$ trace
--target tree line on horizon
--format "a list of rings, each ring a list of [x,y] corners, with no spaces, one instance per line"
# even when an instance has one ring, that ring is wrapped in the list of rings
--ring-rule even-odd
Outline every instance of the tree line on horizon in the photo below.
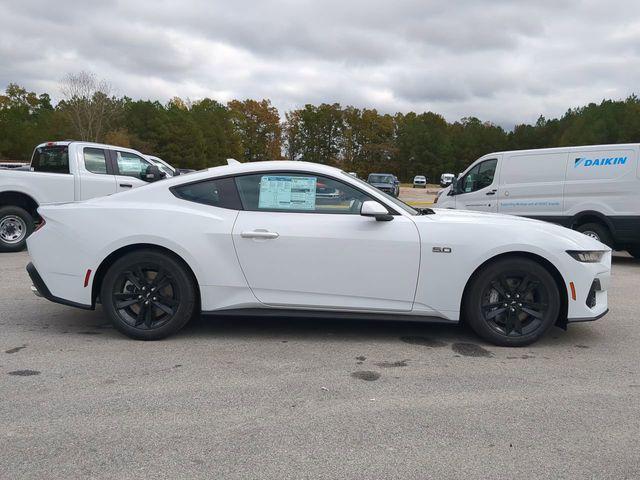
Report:
[[[208,97],[193,102],[176,97],[163,104],[159,101],[137,100],[111,94],[108,84],[96,81],[92,74],[81,73],[67,76],[60,87],[64,98],[54,105],[47,93],[31,92],[16,84],[9,84],[0,96],[0,159],[28,161],[35,145],[50,140],[72,139],[101,142],[131,148],[161,157],[176,167],[198,169],[224,164],[227,158],[249,161],[280,159],[303,160],[337,166],[365,177],[370,172],[390,172],[406,182],[419,173],[434,181],[443,173],[458,173],[480,156],[493,151],[576,145],[640,142],[640,99],[633,95],[624,100],[607,100],[568,110],[561,118],[551,119],[540,117],[534,125],[518,124],[510,132],[492,123],[469,117],[450,123],[434,112],[384,114],[372,109],[330,104],[310,105],[286,112],[283,119],[269,100],[233,100],[224,104]]]

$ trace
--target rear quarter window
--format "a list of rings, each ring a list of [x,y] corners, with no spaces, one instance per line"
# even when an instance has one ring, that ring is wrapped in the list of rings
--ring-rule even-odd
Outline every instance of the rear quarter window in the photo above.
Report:
[[[33,154],[31,165],[32,171],[54,173],[61,173],[66,174],[70,173],[69,167],[68,146],[56,145],[54,146],[46,146],[36,148]]]
[[[188,201],[216,207],[237,210],[242,210],[242,205],[233,178],[225,178],[221,179],[214,179],[183,185],[174,186],[170,190],[178,198]]]

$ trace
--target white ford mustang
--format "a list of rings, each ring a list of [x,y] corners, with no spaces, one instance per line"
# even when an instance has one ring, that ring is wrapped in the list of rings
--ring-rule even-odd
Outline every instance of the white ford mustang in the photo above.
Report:
[[[336,168],[302,162],[278,161],[228,165],[173,178],[120,194],[79,203],[44,206],[38,210],[45,222],[27,241],[32,261],[27,267],[37,293],[52,301],[92,310],[99,301],[118,330],[135,339],[160,339],[178,331],[195,314],[328,316],[422,320],[454,323],[465,321],[483,338],[498,345],[517,346],[534,342],[554,324],[598,319],[607,312],[607,290],[610,280],[611,251],[598,241],[563,227],[517,217],[448,210],[417,210]],[[318,193],[319,189],[339,193],[329,200]]]

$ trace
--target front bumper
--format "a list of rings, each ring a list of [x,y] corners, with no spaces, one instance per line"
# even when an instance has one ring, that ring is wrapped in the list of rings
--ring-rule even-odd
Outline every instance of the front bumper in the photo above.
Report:
[[[608,305],[608,291],[611,282],[610,269],[610,261],[611,253],[607,252],[604,263],[594,264],[579,263],[583,275],[570,276],[574,279],[568,286],[568,299],[569,303],[567,323],[572,323],[592,321],[598,320],[607,314],[609,310]],[[574,283],[575,299],[572,298],[572,292],[571,283]]]
[[[34,265],[31,262],[25,267],[33,283],[31,289],[36,296],[43,297],[52,302],[74,307],[89,310],[93,310],[95,305],[86,305],[61,298],[53,295],[41,277]]]

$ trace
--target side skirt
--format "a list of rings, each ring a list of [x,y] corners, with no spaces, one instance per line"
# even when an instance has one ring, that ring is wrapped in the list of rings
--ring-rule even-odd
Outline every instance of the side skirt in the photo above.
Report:
[[[234,316],[257,317],[311,318],[328,319],[380,320],[385,321],[409,321],[452,325],[460,323],[457,321],[434,316],[414,315],[402,313],[353,312],[301,309],[261,308],[239,308],[234,309],[207,311],[202,311],[201,314],[205,316],[218,316],[227,317]]]

